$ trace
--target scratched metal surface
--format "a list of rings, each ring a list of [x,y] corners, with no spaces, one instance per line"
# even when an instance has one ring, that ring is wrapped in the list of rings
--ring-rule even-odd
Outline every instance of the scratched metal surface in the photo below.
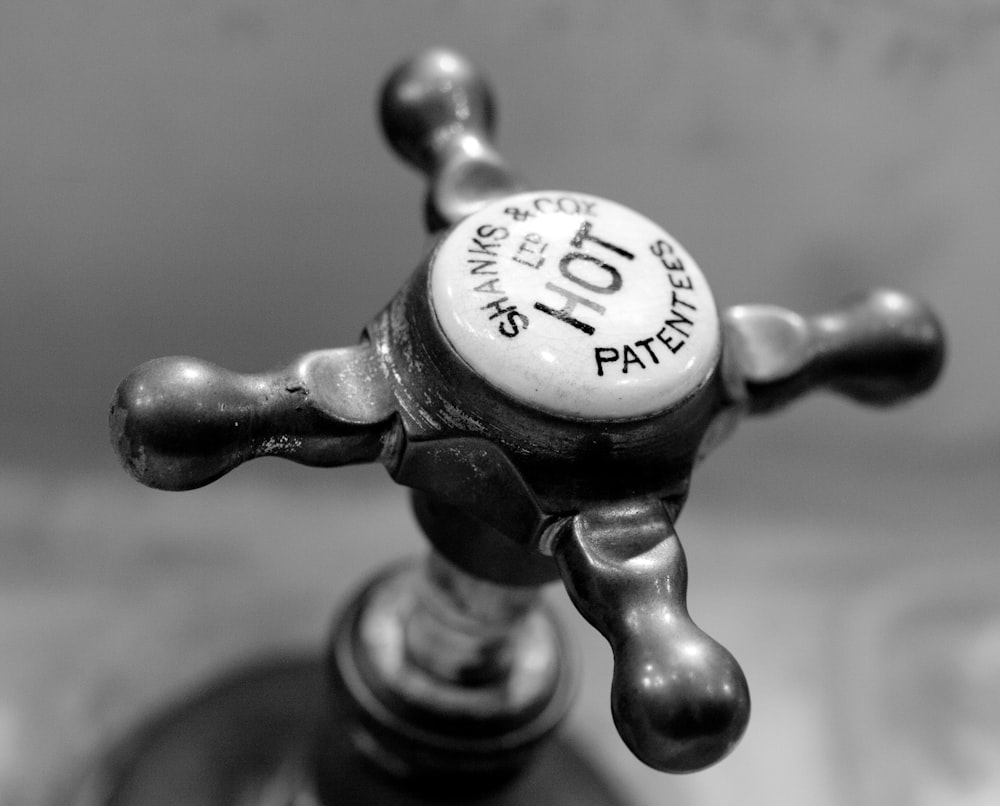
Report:
[[[146,709],[230,663],[270,648],[319,643],[335,601],[380,560],[419,549],[402,498],[377,470],[323,473],[263,461],[202,492],[175,496],[142,490],[117,473],[104,434],[105,406],[116,383],[133,365],[159,354],[195,354],[242,371],[275,365],[304,350],[349,342],[402,281],[422,246],[419,181],[390,157],[374,129],[374,91],[387,65],[423,46],[442,43],[467,51],[489,70],[500,94],[500,147],[536,186],[576,189],[619,200],[661,223],[696,256],[722,305],[769,301],[814,312],[860,286],[893,284],[931,300],[949,328],[951,359],[939,391],[898,413],[880,415],[821,398],[744,429],[702,469],[680,529],[691,561],[693,614],[745,661],[756,708],[746,742],[723,766],[701,775],[668,780],[642,769],[619,747],[606,712],[609,661],[597,635],[578,629],[588,661],[584,692],[569,726],[645,804],[795,803],[836,804],[992,804],[1000,800],[1000,609],[996,585],[1000,475],[1000,389],[993,343],[1000,284],[995,245],[1000,189],[1000,7],[990,0],[693,2],[369,3],[334,2],[60,0],[4,3],[0,15],[0,532],[0,803],[39,805],[98,745]]]

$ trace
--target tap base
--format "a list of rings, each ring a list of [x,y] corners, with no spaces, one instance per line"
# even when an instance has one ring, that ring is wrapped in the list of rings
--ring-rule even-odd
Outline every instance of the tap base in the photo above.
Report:
[[[544,803],[554,806],[628,806],[626,802],[570,743],[558,737],[547,743],[529,769],[502,788],[480,794],[462,793],[458,802],[452,794],[419,795],[379,771],[352,747],[348,738],[335,732],[323,734],[323,772],[317,776],[319,708],[328,690],[323,658],[315,657],[291,656],[257,663],[210,682],[205,687],[140,724],[114,745],[56,802],[64,806],[216,806],[328,806],[317,793],[318,776],[333,803],[351,802],[355,806],[426,806],[459,802],[477,806],[509,806]]]

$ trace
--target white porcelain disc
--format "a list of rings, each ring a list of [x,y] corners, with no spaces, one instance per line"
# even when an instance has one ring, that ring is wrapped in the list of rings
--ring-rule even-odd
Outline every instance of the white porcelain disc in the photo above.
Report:
[[[432,305],[443,332],[459,355],[487,381],[523,403],[560,416],[588,419],[630,419],[658,412],[680,403],[702,385],[718,361],[720,345],[719,319],[712,295],[700,268],[676,240],[649,219],[617,203],[589,195],[544,190],[516,195],[488,205],[459,223],[432,255],[430,283]]]

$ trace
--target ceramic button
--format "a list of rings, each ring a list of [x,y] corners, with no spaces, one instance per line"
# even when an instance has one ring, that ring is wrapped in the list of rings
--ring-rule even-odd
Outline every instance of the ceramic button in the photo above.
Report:
[[[446,236],[432,257],[430,275],[431,303],[444,334],[459,355],[486,381],[525,404],[561,416],[588,419],[626,419],[652,414],[680,403],[704,383],[719,360],[720,326],[714,300],[699,266],[673,237],[647,218],[615,202],[589,195],[547,191],[518,194],[490,204],[463,220]]]

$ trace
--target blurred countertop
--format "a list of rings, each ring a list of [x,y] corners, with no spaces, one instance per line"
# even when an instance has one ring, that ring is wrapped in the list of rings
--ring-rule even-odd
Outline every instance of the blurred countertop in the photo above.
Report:
[[[800,456],[734,473],[725,446],[704,467],[678,528],[691,566],[690,605],[695,621],[730,648],[743,665],[750,681],[754,711],[747,737],[729,758],[707,772],[683,777],[660,776],[631,758],[614,731],[607,703],[612,660],[603,639],[580,620],[557,585],[549,591],[581,650],[582,690],[564,730],[642,805],[748,803],[845,805],[994,803],[1000,793],[1000,585],[1000,543],[982,502],[996,490],[997,470],[966,475],[916,467],[883,467]],[[285,651],[320,650],[337,604],[385,561],[424,552],[405,497],[379,467],[321,472],[264,461],[194,493],[164,494],[111,475],[48,477],[2,473],[4,560],[0,568],[0,803],[42,806],[104,747],[144,715],[238,664]],[[974,503],[964,518],[950,517],[946,508]],[[731,452],[737,456],[752,448],[736,439]]]

